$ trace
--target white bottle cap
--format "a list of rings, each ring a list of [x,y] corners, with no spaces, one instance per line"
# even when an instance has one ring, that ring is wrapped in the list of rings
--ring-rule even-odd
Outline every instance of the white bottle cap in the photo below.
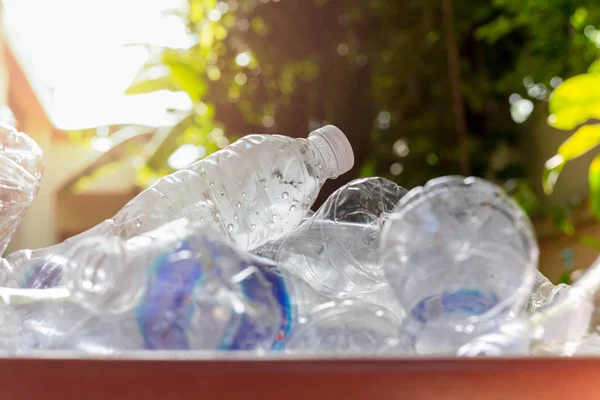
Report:
[[[309,138],[316,136],[320,137],[328,144],[332,151],[337,163],[337,167],[334,175],[336,177],[350,170],[354,164],[354,154],[350,142],[342,131],[334,125],[328,125],[314,131],[309,134]]]

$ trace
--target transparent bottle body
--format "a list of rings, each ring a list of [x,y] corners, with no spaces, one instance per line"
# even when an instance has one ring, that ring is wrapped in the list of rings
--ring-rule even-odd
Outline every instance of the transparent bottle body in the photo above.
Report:
[[[257,249],[258,254],[273,259],[279,264],[304,280],[318,292],[327,297],[344,299],[355,298],[376,303],[389,308],[397,315],[401,313],[396,304],[396,300],[383,275],[383,270],[378,258],[379,234],[385,215],[391,211],[407,191],[389,180],[381,178],[367,178],[353,181],[334,192],[315,214],[301,223],[298,228],[286,235]]]
[[[384,228],[381,240],[381,259],[388,280],[407,316],[402,329],[412,343],[414,351],[421,354],[442,353],[451,354],[474,337],[490,331],[516,317],[525,308],[537,268],[538,249],[530,222],[517,204],[495,185],[477,178],[443,177],[429,182],[422,188],[415,188],[405,196]]]
[[[12,236],[26,212],[32,203],[38,191],[43,172],[43,167],[42,151],[34,141],[23,133],[17,131],[12,127],[0,122],[0,255],[3,254]]]
[[[2,263],[1,279],[4,286],[20,287],[33,270],[40,276],[36,283],[31,278],[29,283],[38,286],[47,286],[50,275],[54,285],[63,284],[58,270],[68,249],[84,238],[105,235],[114,235],[127,239],[155,229],[165,223],[184,217],[200,222],[217,231],[230,243],[244,249],[252,249],[291,230],[299,224],[312,205],[322,184],[328,177],[337,176],[336,172],[327,168],[323,149],[318,140],[306,139],[294,139],[277,135],[250,135],[241,139],[222,150],[184,169],[162,178],[131,201],[114,217],[85,232],[71,238],[57,245],[37,250],[23,250],[10,254]]]

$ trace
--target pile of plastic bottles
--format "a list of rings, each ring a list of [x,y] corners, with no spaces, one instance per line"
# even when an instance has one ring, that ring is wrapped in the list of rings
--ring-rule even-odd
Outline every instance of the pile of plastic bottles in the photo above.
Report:
[[[0,351],[18,355],[43,350],[73,350],[90,354],[105,354],[139,350],[245,350],[259,354],[313,352],[395,355],[436,354],[467,356],[484,355],[595,352],[600,342],[589,328],[594,316],[594,296],[600,283],[600,268],[593,266],[574,286],[554,286],[538,272],[538,247],[530,221],[515,202],[496,185],[477,178],[441,177],[409,192],[390,181],[379,177],[355,180],[337,189],[315,213],[310,210],[324,182],[351,170],[355,159],[347,137],[337,127],[327,126],[312,132],[305,140],[276,135],[248,135],[215,154],[161,179],[128,203],[118,214],[88,231],[49,248],[17,251],[0,260]],[[32,140],[7,125],[0,127],[0,254],[33,200],[42,176],[42,152]]]

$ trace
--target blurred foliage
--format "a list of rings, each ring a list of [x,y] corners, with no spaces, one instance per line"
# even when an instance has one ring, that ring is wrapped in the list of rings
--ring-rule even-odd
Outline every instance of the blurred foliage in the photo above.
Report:
[[[598,121],[600,117],[600,62],[596,60],[589,68],[587,73],[578,75],[564,81],[551,95],[549,101],[549,109],[550,115],[547,122],[554,128],[572,132],[568,139],[560,145],[555,156],[548,160],[545,165],[543,180],[543,187],[546,194],[551,194],[561,172],[566,163],[583,155],[597,148],[600,143],[600,125]],[[588,175],[590,191],[589,208],[595,218],[600,219],[600,153],[591,162]],[[588,14],[587,9],[579,9],[573,25],[583,26],[583,33],[596,48],[600,47],[600,32],[592,25],[585,25]],[[583,242],[589,244],[590,238],[585,237]]]
[[[450,79],[446,57],[449,44],[444,39],[444,24],[450,23],[456,33],[460,64],[460,84],[464,100],[470,173],[502,183],[530,215],[539,212],[539,202],[517,150],[533,117],[534,105],[547,101],[554,86],[558,86],[549,105],[558,126],[566,127],[593,115],[594,91],[586,87],[596,75],[579,78],[584,91],[579,93],[568,80],[558,87],[562,79],[582,73],[598,58],[600,37],[594,26],[600,26],[600,11],[595,0],[481,0],[454,2],[454,21],[445,21],[441,0],[292,0],[188,0],[177,12],[184,21],[195,44],[189,48],[150,48],[150,58],[128,90],[131,95],[167,89],[187,92],[194,105],[193,111],[144,151],[143,163],[139,164],[139,184],[146,187],[157,178],[173,171],[166,160],[183,144],[201,146],[208,155],[236,137],[255,132],[282,133],[298,137],[326,123],[334,123],[347,133],[356,151],[355,171],[339,179],[348,180],[357,176],[380,175],[409,188],[441,175],[459,172],[458,145],[451,112]],[[594,145],[589,135],[600,136],[592,125],[563,150],[573,158],[586,146]],[[568,208],[553,212],[558,225],[569,232]],[[545,181],[555,180],[566,160],[547,175]],[[600,64],[593,64],[589,74],[600,73]],[[322,192],[327,195],[333,186]]]

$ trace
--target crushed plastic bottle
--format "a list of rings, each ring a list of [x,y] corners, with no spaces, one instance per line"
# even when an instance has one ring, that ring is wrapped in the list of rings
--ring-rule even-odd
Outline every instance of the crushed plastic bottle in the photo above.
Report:
[[[4,122],[0,122],[0,256],[3,254],[12,236],[21,220],[32,203],[38,191],[44,168],[42,152],[34,140]]]
[[[60,244],[43,249],[21,251],[10,254],[5,262],[7,269],[2,275],[12,277],[10,282],[0,282],[7,287],[17,284],[32,270],[46,270],[46,263],[56,263],[55,256],[61,257],[76,243],[86,237],[105,235],[114,235],[124,238],[130,238],[157,228],[163,224],[183,217],[202,222],[222,235],[228,242],[242,249],[249,250],[290,231],[298,225],[309,210],[326,179],[333,179],[351,169],[354,159],[350,144],[342,132],[334,126],[326,126],[311,133],[307,139],[295,139],[278,135],[253,135],[247,136],[202,160],[161,179],[131,201],[114,217],[81,234],[67,240]]]
[[[7,330],[13,335],[0,341],[12,351],[24,352],[39,349],[71,349],[96,353],[143,349],[192,349],[269,351],[283,349],[290,334],[297,325],[306,345],[301,350],[320,350],[323,344],[318,335],[331,342],[331,337],[357,337],[350,348],[359,351],[375,351],[378,343],[383,346],[395,336],[395,320],[383,310],[373,309],[373,317],[380,321],[382,331],[355,321],[355,312],[364,312],[364,308],[353,309],[350,303],[344,310],[331,314],[310,311],[325,300],[303,282],[281,270],[272,261],[243,253],[223,242],[221,236],[200,223],[192,223],[184,219],[172,222],[152,232],[126,240],[113,236],[85,238],[73,247],[65,274],[66,287],[45,289],[0,289],[0,296],[4,301],[6,321],[20,328]],[[303,332],[313,329],[309,343]],[[325,328],[338,327],[334,336]],[[340,339],[339,347],[348,348],[348,343]]]
[[[378,247],[380,230],[386,214],[394,208],[407,191],[393,182],[383,178],[376,177],[354,180],[334,192],[312,217],[304,221],[295,230],[284,236],[257,249],[257,254],[274,260],[280,265],[304,280],[319,293],[331,298],[357,298],[382,305],[401,317],[395,298],[384,277],[382,267],[378,260]]]
[[[554,285],[539,271],[537,271],[532,291],[529,297],[529,300],[527,304],[526,311],[531,314],[550,303],[556,298],[561,295],[562,292],[568,288],[568,285],[564,284]]]
[[[431,180],[423,187],[414,189],[404,196],[384,226],[380,242],[381,260],[387,278],[407,316],[402,328],[414,352],[421,354],[455,354],[458,349],[473,338],[494,329],[523,311],[533,284],[538,258],[538,249],[531,223],[518,205],[496,185],[478,178],[445,177]]]
[[[589,353],[597,349],[597,330],[594,323],[594,315],[597,308],[600,285],[600,258],[598,258],[580,279],[572,285],[560,285],[561,290],[554,296],[548,296],[546,302],[530,314],[526,314],[501,326],[495,331],[479,336],[463,346],[458,350],[457,355],[470,357],[477,356],[530,355],[550,355],[570,356],[578,352],[582,354]],[[552,292],[546,289],[546,293]]]

